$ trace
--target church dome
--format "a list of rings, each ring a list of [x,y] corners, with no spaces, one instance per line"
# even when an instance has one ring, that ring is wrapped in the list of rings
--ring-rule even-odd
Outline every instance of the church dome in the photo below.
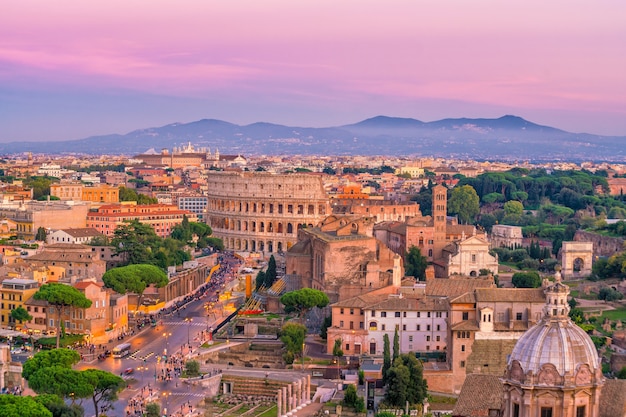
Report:
[[[569,287],[561,283],[558,271],[555,283],[546,287],[546,304],[543,309],[543,317],[539,322],[520,337],[511,354],[508,361],[508,371],[514,373],[519,378],[523,375],[530,375],[538,376],[539,383],[553,383],[564,377],[575,378],[578,383],[587,383],[592,375],[596,374],[600,365],[600,359],[594,344],[589,335],[578,326],[572,322],[568,315],[570,309],[566,299],[569,293]]]

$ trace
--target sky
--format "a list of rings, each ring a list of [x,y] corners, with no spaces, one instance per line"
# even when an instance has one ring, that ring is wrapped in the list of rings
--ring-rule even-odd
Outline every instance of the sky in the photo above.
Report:
[[[626,1],[620,0],[471,0],[131,0],[83,1],[67,0],[4,1],[0,7],[0,142],[68,140],[204,119],[217,119],[243,125],[261,121],[301,127],[327,127],[354,123],[378,115],[415,118],[424,121],[458,117],[494,118],[510,114],[567,131],[626,136]]]

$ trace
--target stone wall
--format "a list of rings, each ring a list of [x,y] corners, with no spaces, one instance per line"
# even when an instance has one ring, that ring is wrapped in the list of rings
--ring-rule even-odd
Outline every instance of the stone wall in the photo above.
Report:
[[[623,238],[609,237],[586,231],[578,230],[575,234],[573,240],[579,242],[593,242],[593,253],[594,257],[598,256],[609,257],[624,250],[624,244],[625,240]]]

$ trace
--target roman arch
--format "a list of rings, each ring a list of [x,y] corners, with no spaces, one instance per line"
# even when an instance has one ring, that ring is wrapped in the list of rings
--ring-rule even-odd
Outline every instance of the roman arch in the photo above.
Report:
[[[586,277],[590,275],[592,270],[593,250],[593,242],[571,242],[563,242],[561,252],[562,271],[561,272],[564,279],[573,279]]]

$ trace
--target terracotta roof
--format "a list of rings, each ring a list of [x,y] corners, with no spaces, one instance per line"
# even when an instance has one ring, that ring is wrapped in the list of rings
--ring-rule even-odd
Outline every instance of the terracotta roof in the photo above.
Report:
[[[480,278],[450,278],[446,279],[438,278],[426,281],[426,294],[431,296],[450,297],[455,297],[469,292],[473,292],[476,288],[495,288],[495,284],[492,278]]]
[[[466,320],[456,323],[452,324],[449,328],[453,331],[462,330],[479,331],[479,327],[477,324],[475,320]]]
[[[545,296],[543,288],[534,288],[530,289],[524,288],[477,288],[475,291],[477,302],[532,302],[544,304],[545,302]]]
[[[100,282],[88,281],[82,281],[78,282],[73,285],[76,289],[83,290],[90,286],[91,285],[95,285],[99,287],[103,287],[105,285],[104,284]]]
[[[484,417],[489,415],[489,410],[492,409],[500,410],[502,405],[503,387],[498,377],[493,375],[475,374],[469,374],[466,378],[453,411],[452,415],[456,417]]]
[[[92,228],[72,228],[70,229],[64,229],[60,230],[75,238],[86,237],[102,236],[102,233],[98,232],[96,229]]]
[[[388,294],[384,294],[372,295],[365,294],[359,296],[350,298],[333,304],[331,307],[357,308],[366,308],[370,306],[388,298]]]

